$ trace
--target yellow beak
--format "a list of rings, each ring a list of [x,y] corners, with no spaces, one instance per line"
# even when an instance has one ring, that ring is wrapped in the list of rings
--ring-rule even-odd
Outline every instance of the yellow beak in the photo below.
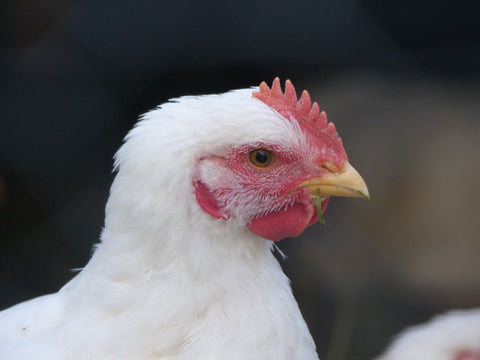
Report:
[[[348,161],[347,161],[342,169],[336,172],[329,173],[324,175],[307,180],[300,184],[299,188],[303,187],[308,189],[312,195],[316,196],[320,195],[333,196],[358,197],[362,197],[369,200],[369,194],[368,189],[363,179],[357,171],[352,167]]]

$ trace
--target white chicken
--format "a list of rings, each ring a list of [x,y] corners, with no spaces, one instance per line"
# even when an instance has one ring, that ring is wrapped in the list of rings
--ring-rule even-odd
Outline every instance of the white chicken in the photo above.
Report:
[[[278,77],[270,88],[263,82],[258,89],[241,89],[218,95],[183,97],[169,102],[144,115],[131,132],[115,157],[116,175],[106,207],[106,219],[100,242],[86,267],[58,292],[21,303],[0,313],[0,359],[4,360],[169,359],[303,359],[318,359],[314,343],[292,294],[289,282],[272,253],[273,241],[297,235],[317,220],[317,207],[324,212],[330,195],[349,196],[368,196],[368,189],[360,176],[349,164],[341,141],[335,129],[305,91],[298,103],[293,85],[287,80],[283,94]]]
[[[383,354],[375,360],[480,360],[480,309],[474,309],[472,310],[461,310],[451,311],[447,313],[436,317],[428,323],[420,325],[407,329],[402,333],[398,337]]]

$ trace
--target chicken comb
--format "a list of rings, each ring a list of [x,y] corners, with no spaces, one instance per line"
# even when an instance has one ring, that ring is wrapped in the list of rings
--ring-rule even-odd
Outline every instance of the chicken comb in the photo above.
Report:
[[[295,118],[300,124],[304,124],[314,128],[318,131],[326,130],[332,134],[336,134],[336,130],[333,123],[328,123],[326,112],[320,110],[319,105],[315,101],[312,105],[309,93],[305,89],[302,93],[302,95],[298,101],[295,89],[291,81],[287,79],[285,83],[285,92],[282,92],[280,80],[277,76],[274,80],[271,88],[264,82],[260,83],[259,90],[252,93],[252,96],[260,100],[283,116],[288,119]]]
[[[279,77],[274,79],[271,89],[265,82],[260,83],[259,90],[252,93],[252,97],[256,98],[275,110],[281,115],[290,121],[297,121],[300,126],[307,133],[313,135],[309,138],[320,148],[325,149],[324,154],[325,158],[320,160],[329,163],[334,164],[341,169],[348,158],[343,146],[342,141],[337,132],[334,124],[328,122],[326,112],[320,111],[319,106],[315,101],[312,105],[309,93],[305,89],[302,93],[302,95],[298,101],[294,86],[290,80],[286,80],[285,85],[285,92],[282,92]]]

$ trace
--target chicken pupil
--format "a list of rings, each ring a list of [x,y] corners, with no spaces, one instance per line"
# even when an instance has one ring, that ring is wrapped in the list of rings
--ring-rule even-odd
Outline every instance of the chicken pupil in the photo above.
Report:
[[[270,157],[270,153],[264,150],[257,150],[255,154],[255,159],[257,162],[261,164],[265,164],[269,161]]]

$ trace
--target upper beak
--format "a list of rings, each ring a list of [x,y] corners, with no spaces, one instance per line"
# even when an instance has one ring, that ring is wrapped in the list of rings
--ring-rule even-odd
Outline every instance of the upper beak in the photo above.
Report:
[[[312,195],[316,196],[321,195],[334,196],[361,197],[369,199],[369,194],[368,189],[363,179],[357,171],[352,167],[348,161],[346,161],[344,167],[338,171],[330,173],[307,180],[303,182],[299,185],[299,188],[305,188],[309,190]]]

